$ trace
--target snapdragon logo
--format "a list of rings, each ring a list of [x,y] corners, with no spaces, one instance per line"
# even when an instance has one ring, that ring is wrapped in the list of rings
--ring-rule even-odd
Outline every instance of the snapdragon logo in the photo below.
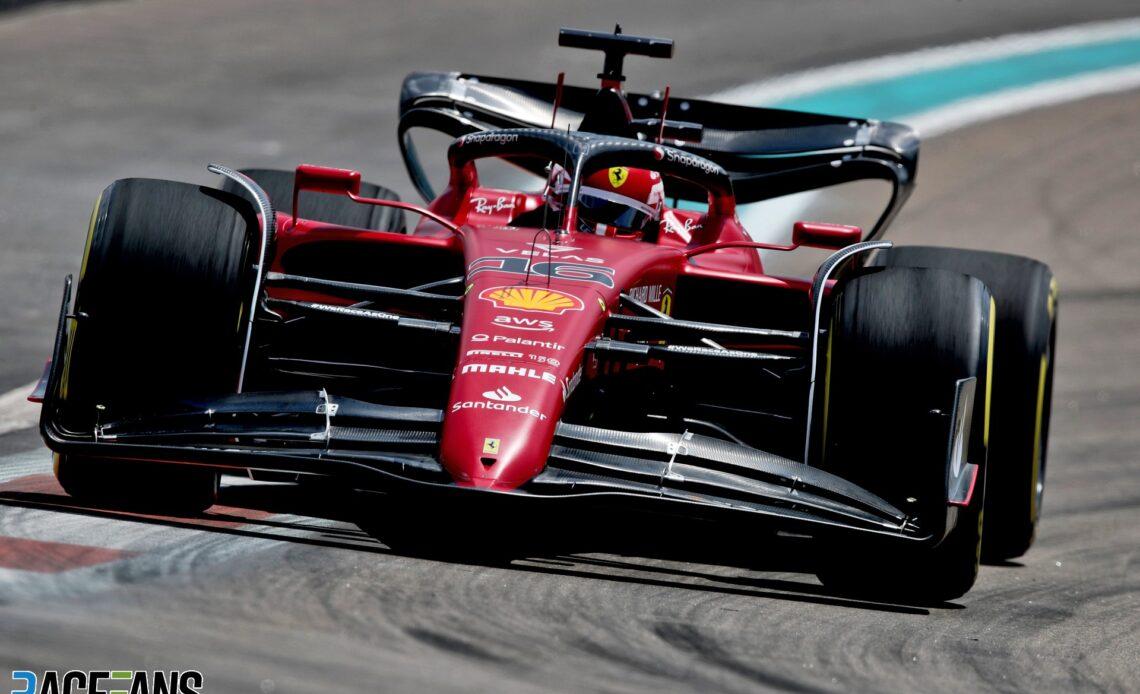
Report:
[[[197,694],[203,690],[204,678],[201,672],[196,670],[180,671],[132,671],[120,670],[86,671],[73,670],[67,671],[47,670],[42,672],[24,671],[12,671],[11,676],[14,687],[10,694]]]
[[[460,138],[458,143],[461,147],[467,144],[490,143],[502,145],[517,142],[519,138],[519,134],[491,131],[487,132],[465,135]]]
[[[687,166],[696,168],[708,174],[724,174],[723,169],[713,162],[700,157],[669,148],[656,147],[654,150],[655,155],[658,160],[664,159],[670,162],[674,162]]]

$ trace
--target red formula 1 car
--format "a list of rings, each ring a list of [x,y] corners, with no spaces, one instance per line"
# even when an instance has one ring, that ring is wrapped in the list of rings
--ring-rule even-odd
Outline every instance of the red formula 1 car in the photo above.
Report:
[[[1047,266],[1018,256],[930,247],[898,248],[878,239],[914,184],[919,141],[904,125],[624,92],[624,56],[670,57],[670,40],[563,29],[561,45],[605,51],[599,90],[452,73],[414,73],[403,83],[399,137],[410,175],[428,206],[411,205],[352,171],[305,165],[293,171],[210,169],[224,178],[219,189],[143,178],[114,181],[95,204],[74,303],[68,278],[53,359],[41,384],[43,436],[56,455],[56,476],[70,495],[99,502],[193,512],[213,504],[221,471],[335,480],[376,501],[376,510],[430,508],[422,534],[470,543],[477,518],[448,508],[574,509],[591,505],[626,507],[749,527],[762,523],[817,538],[823,583],[838,589],[944,599],[964,594],[975,580],[980,550],[994,559],[1021,555],[1033,541],[1042,495],[1052,376],[1056,289]],[[867,228],[798,221],[777,241],[760,242],[742,222],[744,207],[861,180],[886,182],[890,200]],[[416,144],[422,131],[448,136],[446,184],[437,195]],[[830,254],[803,278],[766,272],[767,259],[814,247]],[[493,185],[496,171],[518,185]]]

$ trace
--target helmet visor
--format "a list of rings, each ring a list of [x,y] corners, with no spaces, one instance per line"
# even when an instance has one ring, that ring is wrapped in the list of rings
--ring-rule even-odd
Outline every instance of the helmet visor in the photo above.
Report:
[[[589,187],[582,187],[579,197],[579,218],[593,224],[602,224],[637,231],[646,230],[655,218],[654,210],[650,206],[628,197]]]

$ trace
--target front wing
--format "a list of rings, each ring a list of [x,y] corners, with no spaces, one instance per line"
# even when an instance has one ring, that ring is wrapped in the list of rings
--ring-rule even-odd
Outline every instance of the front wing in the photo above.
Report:
[[[536,502],[555,499],[655,506],[668,512],[710,517],[743,514],[789,528],[867,532],[920,541],[933,537],[903,512],[881,498],[833,474],[753,448],[692,433],[631,433],[565,423],[559,424],[546,469],[517,491],[490,491],[455,485],[434,454],[443,412],[427,408],[384,406],[313,391],[244,394],[190,404],[163,414],[104,424],[89,432],[70,432],[62,425],[49,387],[40,426],[50,449],[66,454],[211,466],[223,471],[265,470],[327,476],[358,490],[436,494],[482,494]]]

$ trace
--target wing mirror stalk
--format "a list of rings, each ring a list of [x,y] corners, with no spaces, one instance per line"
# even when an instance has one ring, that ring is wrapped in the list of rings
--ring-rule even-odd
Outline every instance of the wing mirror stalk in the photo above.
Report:
[[[833,250],[839,250],[862,241],[863,230],[859,226],[854,226],[817,222],[796,221],[793,227],[792,246],[803,246]]]

